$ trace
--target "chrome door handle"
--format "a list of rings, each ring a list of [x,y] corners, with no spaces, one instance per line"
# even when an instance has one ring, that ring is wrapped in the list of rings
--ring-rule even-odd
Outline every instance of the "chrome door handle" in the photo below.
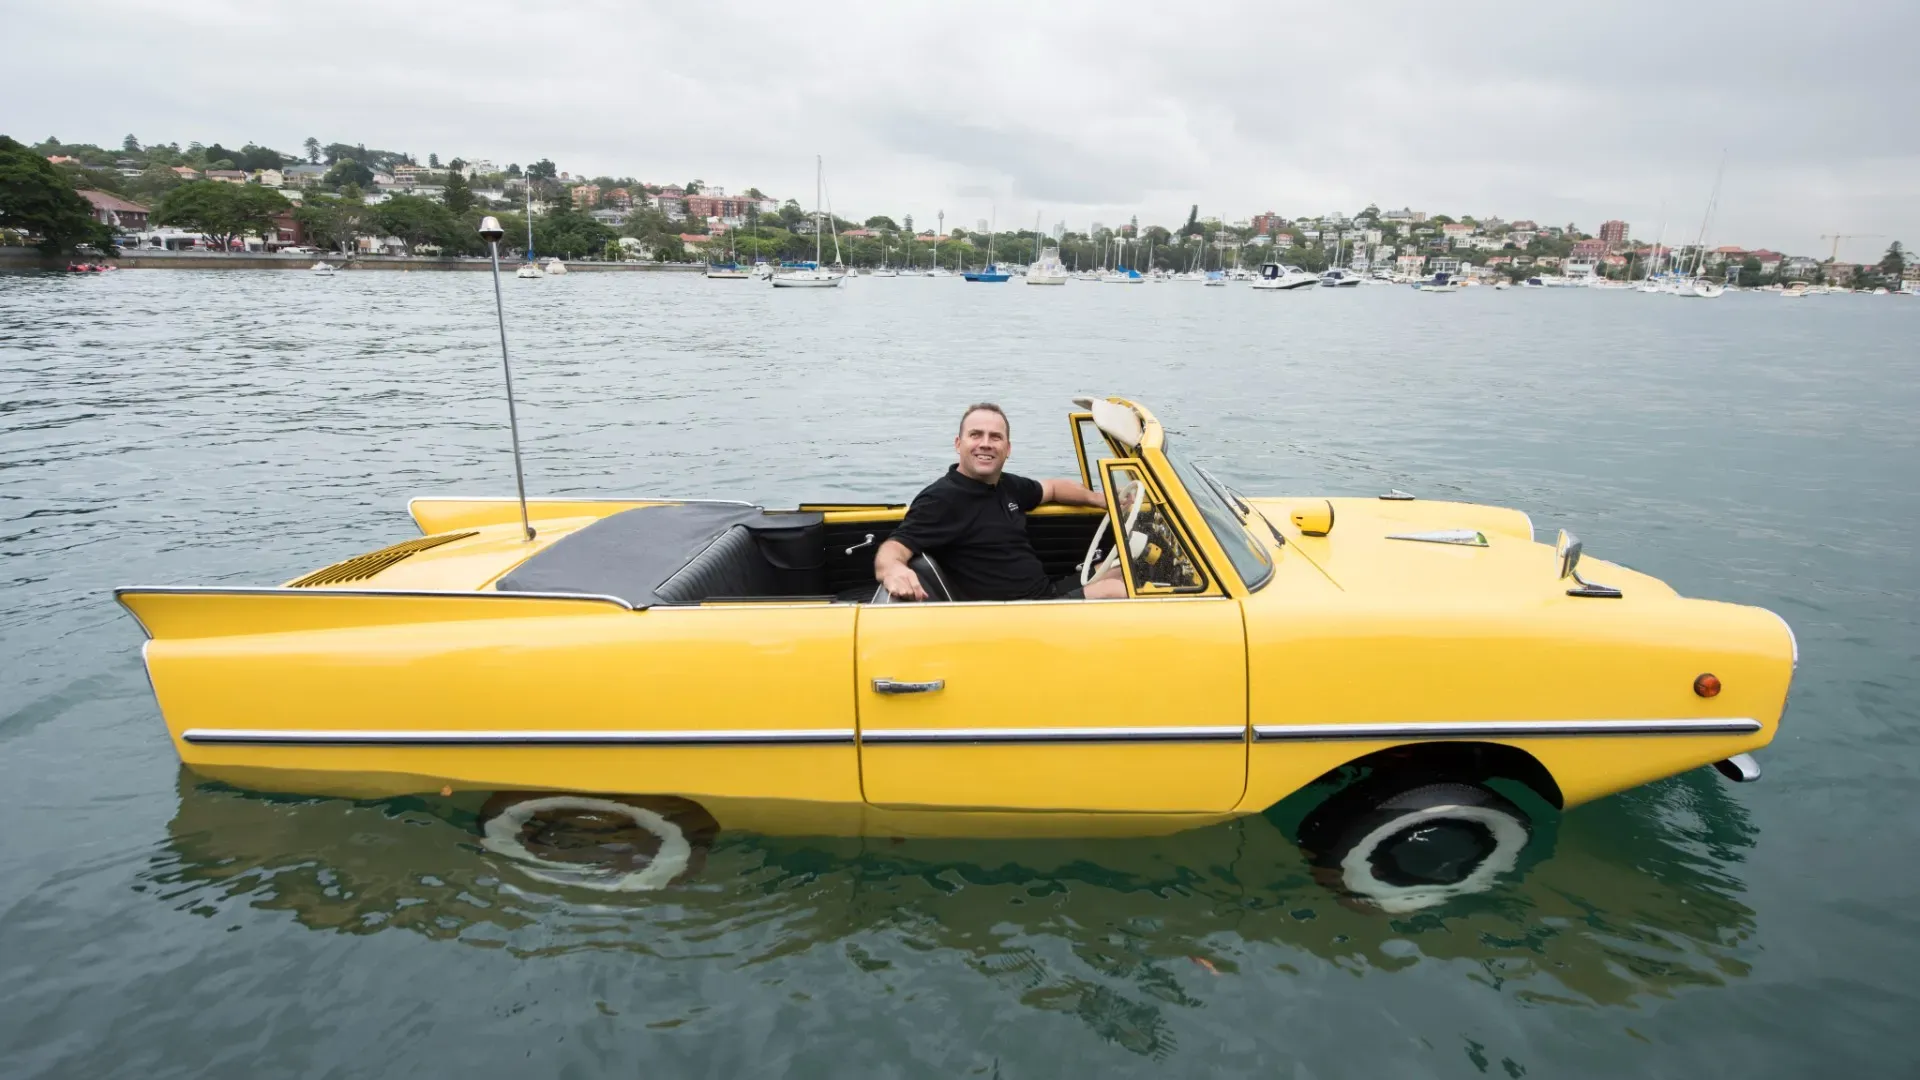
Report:
[[[886,678],[874,678],[872,682],[873,690],[883,694],[912,694],[933,692],[944,688],[944,680],[937,679],[929,681],[915,682],[898,681]]]

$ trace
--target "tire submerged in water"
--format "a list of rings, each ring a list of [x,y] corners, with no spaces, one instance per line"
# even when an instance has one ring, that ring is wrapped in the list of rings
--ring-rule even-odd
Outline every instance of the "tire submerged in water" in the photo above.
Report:
[[[483,848],[511,860],[528,876],[547,883],[610,892],[654,892],[688,880],[700,872],[718,829],[716,820],[694,801],[668,796],[614,796],[548,792],[501,792],[490,798],[479,813]]]
[[[1318,880],[1356,900],[1388,914],[1406,914],[1492,888],[1499,878],[1514,869],[1532,834],[1527,814],[1501,795],[1479,784],[1456,782],[1404,784],[1365,780],[1328,798],[1301,823],[1299,842],[1312,856]]]

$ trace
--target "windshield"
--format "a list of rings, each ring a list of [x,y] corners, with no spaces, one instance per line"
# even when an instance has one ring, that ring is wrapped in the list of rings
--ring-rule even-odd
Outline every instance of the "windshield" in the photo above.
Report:
[[[1241,517],[1232,506],[1229,493],[1219,488],[1204,472],[1173,453],[1171,446],[1163,446],[1163,451],[1197,506],[1206,524],[1225,551],[1236,572],[1251,590],[1265,584],[1272,572],[1272,561],[1265,549],[1247,532]]]

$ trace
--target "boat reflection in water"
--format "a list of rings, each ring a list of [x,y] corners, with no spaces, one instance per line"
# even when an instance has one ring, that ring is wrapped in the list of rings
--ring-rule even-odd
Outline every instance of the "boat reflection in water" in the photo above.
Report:
[[[1599,802],[1572,816],[1544,815],[1516,869],[1489,891],[1394,916],[1329,891],[1326,877],[1288,837],[1316,796],[1291,799],[1267,813],[1158,837],[1114,839],[779,837],[682,825],[699,849],[674,884],[656,891],[615,893],[556,882],[554,874],[498,855],[483,841],[480,801],[464,797],[359,801],[250,794],[182,771],[169,844],[143,878],[183,912],[240,907],[289,912],[306,928],[364,935],[393,929],[536,957],[585,949],[633,950],[669,964],[723,959],[732,967],[830,947],[859,959],[889,941],[908,956],[946,951],[1026,1005],[1080,1015],[1104,1037],[1139,1053],[1161,1056],[1169,1009],[1195,1005],[1180,988],[1198,967],[1224,975],[1331,967],[1361,974],[1398,972],[1427,960],[1466,960],[1505,991],[1533,1004],[1616,1005],[1745,976],[1736,946],[1755,929],[1736,870],[1754,839],[1743,812],[1707,773],[1695,772]],[[631,835],[577,844],[556,859],[634,858]]]

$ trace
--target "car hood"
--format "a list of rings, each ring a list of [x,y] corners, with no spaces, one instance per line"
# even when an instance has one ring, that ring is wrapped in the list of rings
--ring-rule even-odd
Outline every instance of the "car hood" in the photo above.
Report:
[[[1307,559],[1329,581],[1352,599],[1376,598],[1389,603],[1415,597],[1494,603],[1563,597],[1572,582],[1559,579],[1557,556],[1551,543],[1535,542],[1531,520],[1522,511],[1468,503],[1360,498],[1279,497],[1248,500],[1286,540],[1286,550]],[[1580,564],[1583,577],[1622,589],[1629,598],[1673,597],[1673,589],[1657,579],[1599,559],[1586,558]],[[1291,518],[1296,511],[1330,508],[1334,525],[1324,536],[1306,536]],[[1394,538],[1466,530],[1485,538],[1485,546]]]

